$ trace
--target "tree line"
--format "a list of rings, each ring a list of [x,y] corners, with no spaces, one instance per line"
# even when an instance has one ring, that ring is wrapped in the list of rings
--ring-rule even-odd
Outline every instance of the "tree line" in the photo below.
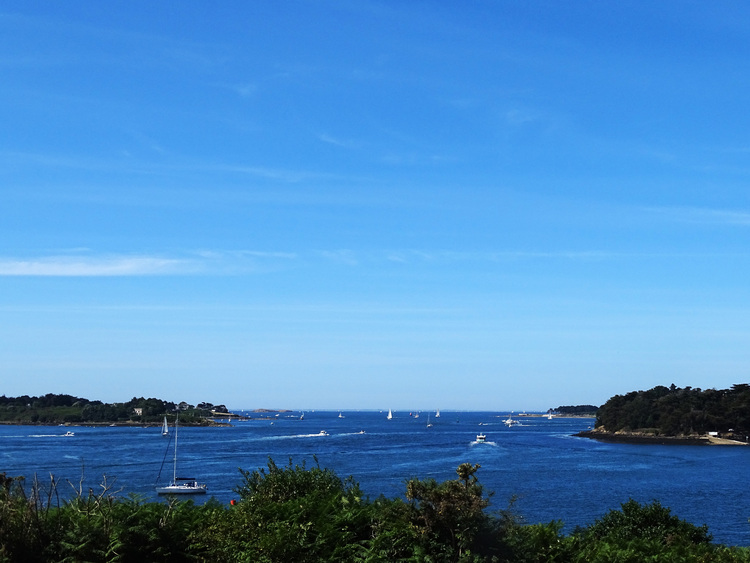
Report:
[[[175,413],[179,411],[181,423],[189,424],[211,416],[212,411],[227,412],[226,406],[203,402],[196,406],[183,402],[179,403],[153,398],[134,397],[128,401],[120,403],[106,403],[96,400],[91,400],[66,394],[54,394],[50,393],[42,396],[30,396],[26,395],[15,397],[0,396],[0,422],[45,424],[82,423],[103,423],[132,422],[155,423],[167,416],[170,422],[174,420]]]
[[[628,431],[637,431],[668,436],[678,436],[701,435],[710,432],[718,432],[725,435],[733,435],[744,440],[746,435],[750,434],[750,384],[735,384],[729,389],[716,390],[687,387],[681,389],[673,384],[669,387],[658,386],[646,391],[636,391],[610,398],[598,411],[595,426],[609,432]]]
[[[308,469],[304,463],[279,466],[270,459],[266,468],[241,472],[241,483],[234,489],[239,499],[226,506],[213,499],[201,505],[175,499],[164,502],[146,502],[134,496],[118,497],[105,482],[98,493],[79,484],[77,496],[67,501],[60,501],[55,480],[45,485],[35,482],[27,492],[23,481],[0,474],[0,561],[39,563],[62,561],[123,561],[180,562],[187,561],[283,563],[330,562],[442,562],[479,563],[487,562],[634,563],[644,561],[726,563],[750,562],[750,549],[714,544],[706,526],[697,526],[680,519],[656,501],[645,505],[631,500],[586,526],[563,535],[561,521],[526,525],[511,507],[494,513],[488,512],[489,498],[476,477],[480,465],[460,464],[456,479],[439,483],[432,479],[406,481],[405,498],[365,498],[358,484],[316,464]]]
[[[599,408],[594,405],[570,405],[568,406],[559,406],[555,409],[551,409],[551,412],[559,414],[585,416],[583,415],[587,415],[594,416]]]

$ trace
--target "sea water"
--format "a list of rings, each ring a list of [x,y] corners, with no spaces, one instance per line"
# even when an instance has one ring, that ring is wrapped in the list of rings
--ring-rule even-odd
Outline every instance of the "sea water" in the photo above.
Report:
[[[235,422],[225,427],[180,427],[178,438],[178,476],[194,477],[208,485],[209,496],[227,503],[238,496],[234,490],[243,481],[239,469],[254,470],[266,466],[270,456],[280,467],[290,462],[332,468],[342,478],[352,475],[369,498],[403,496],[407,478],[455,479],[458,465],[465,462],[482,465],[477,475],[486,492],[493,492],[491,510],[506,509],[513,497],[513,510],[528,523],[562,520],[566,533],[590,523],[631,498],[646,503],[656,499],[678,516],[694,524],[708,524],[715,541],[729,545],[750,546],[750,499],[745,490],[750,448],[734,446],[677,446],[610,444],[573,436],[594,424],[592,419],[513,416],[521,424],[506,426],[507,413],[473,412],[412,413],[396,412],[390,421],[385,412],[310,411],[285,413]],[[53,474],[63,495],[78,489],[109,492],[124,496],[133,493],[156,501],[154,486],[171,480],[174,441],[161,435],[160,427],[87,427],[0,426],[0,472],[48,484]],[[487,435],[485,443],[477,442],[477,434]],[[63,436],[68,429],[76,435]]]

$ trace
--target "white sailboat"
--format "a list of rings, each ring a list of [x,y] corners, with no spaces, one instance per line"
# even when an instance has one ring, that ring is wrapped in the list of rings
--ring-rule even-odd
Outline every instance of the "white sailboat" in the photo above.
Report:
[[[387,417],[388,420],[391,420],[393,417],[392,411],[393,410],[389,409]]]
[[[167,417],[165,415],[162,428],[162,434],[163,436],[167,436],[169,434],[169,430],[167,421]]]
[[[439,418],[440,416],[440,411],[438,408],[435,416],[435,418]]]
[[[156,491],[158,495],[169,495],[173,494],[177,495],[188,494],[206,494],[207,485],[203,483],[199,483],[194,477],[177,477],[177,437],[178,417],[176,417],[174,429],[174,447],[173,470],[173,479],[168,485],[160,487],[156,487]]]

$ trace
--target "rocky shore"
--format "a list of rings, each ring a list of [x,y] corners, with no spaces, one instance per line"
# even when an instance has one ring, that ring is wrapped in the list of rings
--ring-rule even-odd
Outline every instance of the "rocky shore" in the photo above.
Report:
[[[599,441],[612,443],[635,444],[672,445],[699,445],[703,446],[720,445],[740,445],[744,446],[749,444],[741,441],[711,436],[665,436],[635,432],[609,432],[601,430],[586,430],[574,435]]]

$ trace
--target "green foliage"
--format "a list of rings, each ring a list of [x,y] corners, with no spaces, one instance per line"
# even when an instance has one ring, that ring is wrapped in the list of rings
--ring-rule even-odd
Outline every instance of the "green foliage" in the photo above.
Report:
[[[0,474],[0,562],[180,562],[187,561],[285,563],[325,562],[536,563],[649,563],[750,563],[750,549],[715,546],[705,526],[696,526],[681,520],[657,502],[643,505],[631,500],[569,536],[563,535],[561,522],[524,525],[511,507],[494,515],[487,512],[488,501],[476,476],[479,465],[463,464],[457,469],[458,479],[441,482],[413,479],[406,482],[406,500],[380,497],[373,502],[363,498],[359,487],[350,479],[342,480],[328,469],[289,464],[280,468],[270,459],[267,468],[242,473],[242,483],[235,489],[240,499],[236,505],[225,506],[212,499],[200,507],[189,501],[146,502],[138,497],[117,497],[105,480],[98,494],[81,486],[71,501],[60,502],[54,477],[47,486],[35,481],[27,494],[23,481]]]
[[[711,542],[712,538],[705,526],[697,526],[679,519],[657,501],[643,505],[631,499],[621,505],[621,510],[612,510],[587,528],[575,532],[577,561],[597,562],[614,561],[715,561],[733,559],[716,559],[724,556]]]
[[[599,407],[592,405],[576,405],[574,406],[558,406],[554,411],[559,414],[580,415],[595,415]]]
[[[665,544],[670,543],[707,544],[713,540],[706,526],[696,526],[686,522],[671,514],[670,509],[661,505],[657,500],[643,506],[635,500],[631,499],[621,505],[621,510],[612,510],[589,527],[583,535],[587,538],[612,542],[625,542],[637,539],[657,540]]]
[[[617,395],[609,399],[598,411],[596,426],[602,427],[611,432],[653,429],[658,433],[666,436],[700,434],[715,431],[733,435],[742,440],[750,433],[750,385],[738,384],[727,390],[682,388],[658,386],[646,391],[636,391],[623,395]]]
[[[210,532],[203,537],[204,544],[215,546],[213,554],[222,560],[236,560],[266,562],[354,561],[357,554],[362,552],[369,537],[372,505],[363,499],[359,486],[350,479],[343,481],[332,472],[317,465],[308,469],[305,464],[293,465],[291,461],[286,467],[279,467],[270,459],[266,468],[250,472],[241,470],[244,482],[235,489],[241,501],[231,509],[231,524],[224,523],[219,515],[212,520]],[[220,544],[215,541],[216,536],[224,539]]]
[[[412,479],[406,482],[406,498],[413,503],[415,509],[413,519],[418,535],[426,552],[437,560],[452,561],[470,561],[472,552],[489,553],[493,542],[493,522],[484,512],[490,502],[483,494],[483,490],[475,474],[481,466],[464,463],[457,468],[458,479],[438,483],[433,479],[424,480]]]
[[[31,397],[26,395],[19,397],[0,396],[0,421],[5,422],[43,424],[113,423],[118,422],[159,423],[166,414],[172,422],[178,407],[175,403],[153,398],[134,397],[128,402],[107,404],[68,395],[47,394],[41,397]],[[204,419],[211,416],[210,408],[214,407],[209,403],[203,403],[197,408],[182,402],[179,406],[181,424],[201,424]],[[135,415],[135,408],[141,409],[142,415]],[[227,410],[223,405],[219,405],[219,409]]]

